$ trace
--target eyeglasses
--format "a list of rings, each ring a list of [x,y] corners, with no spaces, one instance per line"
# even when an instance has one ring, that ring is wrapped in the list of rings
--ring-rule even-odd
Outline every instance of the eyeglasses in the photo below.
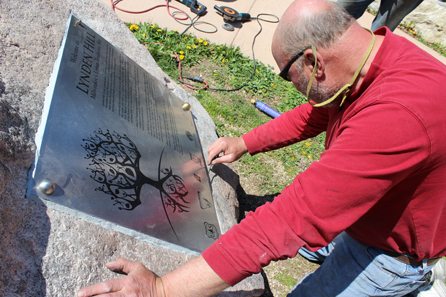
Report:
[[[284,68],[280,71],[279,76],[285,80],[287,81],[291,81],[289,77],[288,78],[288,73],[291,67],[297,59],[303,55],[306,49],[311,48],[311,46],[307,46],[309,47],[306,47],[302,50],[293,56],[288,62]]]

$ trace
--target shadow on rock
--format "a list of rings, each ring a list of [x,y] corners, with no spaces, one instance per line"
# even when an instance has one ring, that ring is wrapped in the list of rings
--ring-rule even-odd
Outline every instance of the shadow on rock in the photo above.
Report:
[[[239,184],[236,189],[240,209],[239,222],[245,218],[246,213],[252,211],[268,202],[272,202],[279,193],[271,194],[262,196],[252,195],[247,194]],[[273,295],[269,285],[268,277],[262,269],[261,273],[263,277],[264,281],[265,290],[261,296],[262,297],[273,297]]]
[[[243,219],[244,219],[247,212],[254,211],[259,207],[267,203],[268,202],[272,202],[276,196],[280,194],[281,193],[270,194],[262,196],[252,195],[246,193],[243,188],[239,185],[236,189],[238,200],[239,201],[240,213],[239,222]]]

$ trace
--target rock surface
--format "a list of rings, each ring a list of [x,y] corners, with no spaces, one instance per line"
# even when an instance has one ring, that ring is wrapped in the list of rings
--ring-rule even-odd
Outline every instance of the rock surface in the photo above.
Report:
[[[28,170],[34,160],[35,149],[34,138],[40,119],[45,93],[65,28],[70,9],[87,24],[144,68],[162,81],[170,81],[160,69],[144,47],[139,44],[130,32],[107,7],[97,1],[78,0],[58,1],[53,0],[27,1],[4,0],[0,2],[0,235],[0,261],[2,268],[0,275],[0,296],[34,296],[73,296],[80,287],[112,277],[112,273],[105,270],[104,263],[121,256],[140,261],[159,274],[164,274],[197,254],[192,251],[178,247],[50,203],[25,198]],[[237,176],[226,166],[218,166],[211,173],[218,216],[224,232],[236,221],[238,206],[234,189],[238,182]],[[203,147],[207,147],[216,137],[214,124],[202,106],[173,82],[168,82],[168,88],[191,104]],[[220,296],[259,296],[264,288],[263,279],[258,275],[248,279]]]
[[[426,40],[433,43],[436,42],[446,46],[446,3],[440,4],[442,2],[435,0],[426,0],[418,6],[414,11],[405,18],[405,21],[412,22],[417,33],[423,37]]]
[[[446,47],[446,4],[438,0],[424,0],[420,5],[403,19],[403,23],[410,23],[418,34],[423,37],[426,41],[433,43],[439,43]],[[370,7],[377,12],[379,5],[379,1],[374,1]]]

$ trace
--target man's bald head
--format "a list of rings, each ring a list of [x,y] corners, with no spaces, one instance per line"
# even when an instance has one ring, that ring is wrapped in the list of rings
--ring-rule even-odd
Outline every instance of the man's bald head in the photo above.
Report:
[[[327,48],[349,28],[356,20],[345,11],[345,10],[334,3],[323,0],[295,0],[288,8],[282,17],[273,37],[273,53],[279,46],[282,54],[289,55],[293,55],[297,49],[312,45],[321,48]]]

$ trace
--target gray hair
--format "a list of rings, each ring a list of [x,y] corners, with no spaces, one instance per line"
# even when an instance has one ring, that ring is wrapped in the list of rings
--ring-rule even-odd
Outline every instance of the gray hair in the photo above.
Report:
[[[283,43],[282,48],[284,52],[291,55],[295,53],[297,49],[312,45],[323,48],[327,48],[345,32],[355,20],[350,14],[341,7],[335,3],[329,1],[328,8],[305,16],[301,16],[294,24],[288,26],[282,30],[281,39]]]

